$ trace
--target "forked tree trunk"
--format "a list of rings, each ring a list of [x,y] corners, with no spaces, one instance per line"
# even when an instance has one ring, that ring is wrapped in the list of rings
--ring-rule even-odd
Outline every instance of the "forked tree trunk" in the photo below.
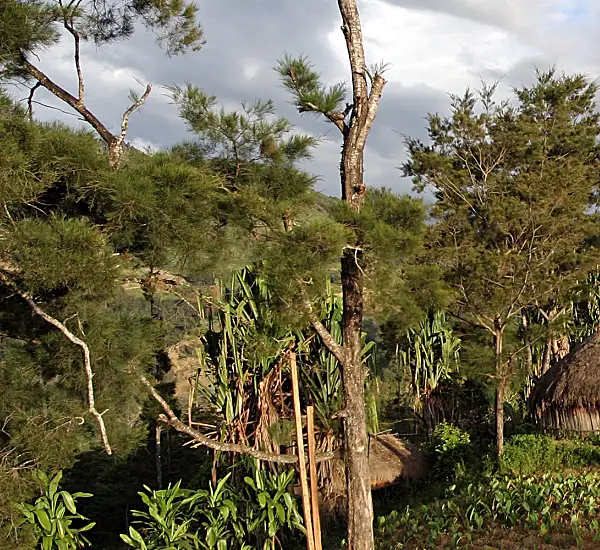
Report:
[[[76,97],[50,79],[47,75],[23,57],[22,61],[23,67],[38,82],[32,90],[32,94],[36,87],[42,86],[56,97],[67,104],[79,114],[83,120],[90,124],[107,146],[109,166],[114,169],[118,169],[122,158],[124,140],[128,129],[130,115],[144,103],[153,88],[149,83],[143,95],[134,101],[122,116],[120,133],[115,135],[87,108],[84,102],[83,92],[84,88],[81,73],[78,73],[79,81],[79,97]],[[79,64],[79,54],[77,49],[76,59]],[[30,95],[30,104],[33,97]]]

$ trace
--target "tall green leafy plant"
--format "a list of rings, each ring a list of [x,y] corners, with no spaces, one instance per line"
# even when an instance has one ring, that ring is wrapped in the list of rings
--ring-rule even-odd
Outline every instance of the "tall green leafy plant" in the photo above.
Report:
[[[232,474],[228,474],[207,490],[193,491],[181,488],[180,482],[163,490],[153,491],[146,487],[146,492],[139,493],[148,511],[134,511],[139,529],[131,526],[127,535],[121,535],[122,540],[130,546],[139,550],[226,550],[275,550],[276,546],[282,547],[281,543],[282,529],[304,529],[296,500],[289,490],[294,478],[294,470],[276,474],[256,468],[252,477],[245,477],[243,485],[238,489],[228,482]]]
[[[457,375],[459,366],[459,354],[461,341],[446,323],[444,311],[438,311],[421,322],[418,327],[407,330],[405,342],[397,346],[397,357],[400,368],[405,370],[410,376],[414,402],[414,411],[423,418],[430,432],[439,421],[440,411],[436,409],[434,394],[443,384],[450,381]]]
[[[22,521],[22,527],[29,529],[33,532],[38,547],[42,550],[71,550],[90,545],[83,533],[93,528],[96,522],[91,522],[79,527],[74,526],[79,522],[88,519],[77,511],[77,499],[91,497],[89,493],[70,493],[59,489],[59,485],[62,478],[62,472],[59,472],[50,480],[45,473],[38,471],[37,476],[42,485],[42,495],[36,499],[34,503],[21,503],[17,506],[23,516]]]

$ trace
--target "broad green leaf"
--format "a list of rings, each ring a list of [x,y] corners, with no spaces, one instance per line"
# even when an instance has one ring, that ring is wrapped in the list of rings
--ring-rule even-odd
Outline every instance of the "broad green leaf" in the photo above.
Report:
[[[50,531],[52,526],[49,518],[48,515],[45,510],[38,509],[35,512],[36,515],[38,520],[41,525],[46,531]]]
[[[66,491],[61,491],[60,494],[62,497],[66,507],[72,514],[76,514],[76,507],[75,502],[71,494]]]

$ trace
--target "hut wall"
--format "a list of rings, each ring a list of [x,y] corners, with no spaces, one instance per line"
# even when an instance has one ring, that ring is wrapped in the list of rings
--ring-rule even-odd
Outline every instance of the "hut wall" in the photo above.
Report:
[[[542,429],[556,433],[565,432],[579,432],[583,433],[600,432],[600,409],[593,407],[554,408],[546,409],[537,419],[537,423]]]

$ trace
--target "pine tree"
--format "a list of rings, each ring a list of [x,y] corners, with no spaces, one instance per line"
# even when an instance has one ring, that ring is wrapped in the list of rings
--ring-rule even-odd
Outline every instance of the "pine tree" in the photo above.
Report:
[[[141,95],[134,91],[130,93],[131,106],[122,114],[119,133],[114,133],[87,108],[85,101],[85,86],[81,55],[81,43],[88,41],[100,46],[129,38],[134,32],[136,23],[141,23],[157,34],[158,44],[163,47],[168,55],[175,55],[199,49],[203,43],[202,31],[196,21],[197,8],[195,4],[178,0],[102,0],[98,1],[76,0],[4,0],[0,14],[0,78],[5,81],[32,84],[28,100],[30,117],[32,113],[35,92],[39,87],[43,87],[78,113],[82,119],[92,126],[108,148],[110,166],[119,167],[130,115],[144,103],[153,88],[149,83]],[[74,68],[78,84],[77,93],[71,93],[55,82],[36,62],[36,54],[57,44],[61,36],[61,27],[73,40]]]
[[[338,4],[343,21],[342,30],[347,46],[352,75],[352,102],[344,106],[345,86],[340,84],[327,88],[321,84],[319,76],[304,58],[296,59],[285,57],[279,64],[278,69],[284,84],[292,93],[299,111],[320,114],[339,129],[343,137],[343,147],[340,167],[342,199],[353,211],[359,213],[365,202],[366,188],[363,179],[363,156],[367,138],[375,118],[382,91],[386,82],[382,75],[381,67],[368,68],[365,62],[362,33],[358,11],[355,0],[339,0]],[[341,264],[341,278],[343,297],[343,343],[340,347],[317,319],[313,319],[313,326],[328,348],[340,362],[342,369],[345,412],[344,425],[344,455],[346,467],[348,513],[348,545],[351,550],[373,549],[373,515],[368,458],[368,442],[364,401],[365,373],[361,359],[364,304],[362,257],[363,235],[357,230],[352,243],[344,248]]]

